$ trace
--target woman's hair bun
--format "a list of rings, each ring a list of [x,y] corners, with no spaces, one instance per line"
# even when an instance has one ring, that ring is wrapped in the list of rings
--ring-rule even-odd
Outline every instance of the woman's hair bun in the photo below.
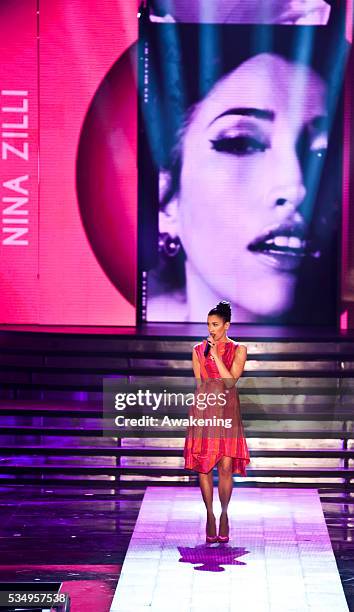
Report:
[[[216,308],[219,312],[230,316],[231,318],[231,307],[229,302],[225,301],[221,301],[217,304]]]
[[[221,301],[207,314],[212,315],[217,315],[222,317],[225,322],[230,322],[231,320],[231,306],[229,302],[225,301]]]

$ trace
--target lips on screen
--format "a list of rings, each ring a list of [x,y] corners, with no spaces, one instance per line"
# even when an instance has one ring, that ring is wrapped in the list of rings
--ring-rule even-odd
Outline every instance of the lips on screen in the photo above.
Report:
[[[312,325],[334,325],[336,321],[338,249],[338,221],[342,195],[342,172],[343,84],[337,79],[335,97],[331,74],[342,69],[343,54],[339,43],[330,62],[323,62],[324,50],[331,48],[333,29],[324,27],[209,25],[152,23],[143,34],[144,56],[140,70],[144,92],[140,124],[140,179],[139,202],[143,216],[139,221],[141,320],[203,322],[209,309],[222,298],[231,302],[234,322]]]

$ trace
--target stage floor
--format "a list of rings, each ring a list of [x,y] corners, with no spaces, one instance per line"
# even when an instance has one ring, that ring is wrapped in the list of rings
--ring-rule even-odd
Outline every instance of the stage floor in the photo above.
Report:
[[[253,610],[261,612],[349,612],[317,491],[313,489],[263,489],[245,488],[234,490],[229,509],[230,525],[230,542],[226,544],[205,545],[205,512],[199,488],[147,487],[139,514],[126,556],[110,612],[166,612],[202,612]],[[214,494],[214,511],[219,508],[216,488]]]
[[[62,479],[56,487],[44,486],[16,485],[0,489],[0,507],[2,519],[0,534],[1,549],[0,582],[29,581],[59,581],[63,583],[62,591],[71,594],[71,612],[109,612],[110,608],[144,496],[144,489],[101,490],[68,486]],[[324,496],[321,503],[349,609],[354,612],[354,578],[353,507],[342,494]],[[252,571],[255,546],[249,547],[252,539],[239,542],[233,510],[234,538],[229,545],[218,546],[225,551],[217,551],[211,554],[225,555],[226,547],[247,546],[249,553],[239,557],[235,555],[231,560],[245,562],[247,566],[219,566],[234,571]],[[187,547],[201,545],[201,563],[205,554],[203,534],[203,520],[199,517],[197,523],[200,536],[192,543],[192,528],[187,530]],[[214,578],[215,573],[195,571],[190,563],[182,564],[175,560],[180,558],[175,545],[171,552],[173,568],[186,564],[188,573],[206,575],[209,580]],[[236,514],[242,491],[236,484],[233,493]],[[259,612],[248,605],[242,608],[240,604],[238,612]],[[179,539],[177,545],[185,546],[186,542],[177,534]],[[282,525],[276,524],[276,534],[284,530]],[[275,586],[282,585],[281,578],[277,578]],[[252,520],[247,520],[249,535]],[[215,497],[216,517],[219,507]],[[269,519],[266,531],[270,538]],[[148,562],[144,559],[143,566],[145,571]],[[171,576],[171,570],[166,570],[166,576]],[[172,612],[169,605],[163,611]],[[168,605],[173,600],[169,596]],[[214,607],[213,612],[220,609]]]

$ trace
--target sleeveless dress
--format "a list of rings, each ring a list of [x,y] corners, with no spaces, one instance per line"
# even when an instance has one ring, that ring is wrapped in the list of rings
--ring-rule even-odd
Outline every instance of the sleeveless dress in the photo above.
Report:
[[[218,399],[213,406],[208,405],[201,410],[197,405],[196,399],[189,411],[189,417],[195,417],[187,429],[183,454],[185,461],[185,469],[192,470],[203,473],[207,473],[215,466],[222,456],[232,457],[232,473],[237,473],[246,477],[246,465],[250,463],[250,457],[243,429],[238,392],[236,386],[227,388],[221,377],[215,362],[209,354],[205,359],[204,352],[207,341],[205,340],[194,347],[200,364],[201,372],[201,384],[195,392],[195,398],[198,393],[200,398],[204,399],[206,394],[213,393]],[[234,341],[228,341],[217,344],[217,349],[226,367],[230,371],[237,345]],[[200,405],[204,405],[201,401]]]

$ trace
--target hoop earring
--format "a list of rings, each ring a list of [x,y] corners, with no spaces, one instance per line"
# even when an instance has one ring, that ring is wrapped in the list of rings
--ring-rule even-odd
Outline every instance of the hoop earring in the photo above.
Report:
[[[169,257],[175,257],[179,252],[181,248],[181,244],[180,240],[178,236],[172,238],[171,235],[165,232],[165,233],[159,233],[158,248],[159,251]]]

